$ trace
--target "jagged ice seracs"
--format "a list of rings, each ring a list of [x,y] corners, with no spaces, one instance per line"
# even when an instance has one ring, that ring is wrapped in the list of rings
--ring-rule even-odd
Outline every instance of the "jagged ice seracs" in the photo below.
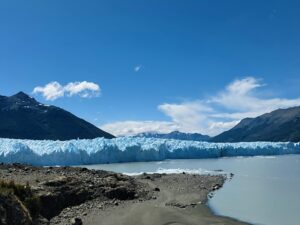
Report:
[[[0,138],[0,162],[7,163],[25,163],[35,165],[49,166],[60,165],[76,165],[125,162],[152,161],[161,161],[167,159],[195,159],[224,157],[243,156],[257,156],[291,154],[300,154],[300,143],[282,142],[252,142],[230,143],[213,143],[205,142],[150,138],[128,137],[119,137],[121,138],[109,139],[99,138],[88,140],[53,141],[47,140],[25,140]]]

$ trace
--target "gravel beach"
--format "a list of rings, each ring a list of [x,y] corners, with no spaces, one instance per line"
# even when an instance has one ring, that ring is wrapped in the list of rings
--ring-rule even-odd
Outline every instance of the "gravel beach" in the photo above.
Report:
[[[91,225],[122,225],[126,224],[135,225],[210,225],[214,224],[233,225],[238,225],[247,224],[230,218],[222,217],[213,215],[209,208],[204,204],[207,202],[209,193],[222,187],[225,180],[222,176],[199,175],[181,174],[168,174],[166,175],[155,174],[151,175],[145,175],[137,177],[139,181],[148,185],[151,189],[156,190],[151,200],[145,201],[129,201],[117,207],[113,207],[100,211],[93,211],[88,216],[84,217],[84,224]]]

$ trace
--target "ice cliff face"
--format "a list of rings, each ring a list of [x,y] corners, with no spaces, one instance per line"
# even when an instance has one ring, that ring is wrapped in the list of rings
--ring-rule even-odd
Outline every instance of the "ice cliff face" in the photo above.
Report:
[[[123,138],[110,139],[98,138],[90,140],[51,141],[18,140],[16,139],[0,139],[0,162],[8,163],[12,163],[16,162],[37,165],[76,165],[106,163],[146,161],[156,161],[168,159],[189,159],[210,158],[240,156],[272,155],[293,154],[300,154],[300,143],[278,142],[274,143],[270,142],[255,142],[233,143],[212,143],[191,141],[171,140],[150,138],[122,137]]]

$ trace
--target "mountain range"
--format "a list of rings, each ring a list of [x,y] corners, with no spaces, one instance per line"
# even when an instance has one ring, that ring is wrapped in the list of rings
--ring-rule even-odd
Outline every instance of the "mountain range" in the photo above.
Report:
[[[69,112],[58,107],[45,105],[40,103],[23,92],[20,92],[10,97],[0,96],[0,137],[5,138],[27,139],[38,140],[58,140],[81,139],[90,139],[98,137],[113,138],[114,136],[102,130],[82,119],[77,117]]]
[[[258,141],[279,142],[300,142],[300,107],[293,107],[286,109],[279,109],[269,113],[264,114],[255,118],[246,118],[240,121],[236,126],[231,129],[220,134],[214,137],[209,137],[209,136],[196,133],[190,134],[177,131],[165,134],[155,133],[143,133],[136,135],[136,137],[157,138],[171,139],[186,140],[198,141],[219,142],[254,142]]]
[[[174,132],[164,134],[151,132],[141,133],[135,136],[138,137],[152,138],[171,139],[182,140],[201,141],[209,141],[211,137],[207,135],[203,135],[198,133],[185,133],[177,131],[172,131]]]
[[[114,136],[102,130],[88,122],[59,107],[46,105],[40,103],[33,98],[22,92],[9,97],[5,96],[0,96],[0,137],[5,138],[43,140],[59,140],[82,139],[91,139],[99,137],[110,138],[114,138]],[[177,131],[165,134],[157,133],[140,133],[134,137],[156,138],[169,139],[216,142],[251,142],[260,141],[283,142],[300,142],[300,106],[286,109],[279,109],[269,113],[264,114],[255,118],[246,118],[242,120],[233,128],[214,137],[211,137],[197,133],[185,133]]]

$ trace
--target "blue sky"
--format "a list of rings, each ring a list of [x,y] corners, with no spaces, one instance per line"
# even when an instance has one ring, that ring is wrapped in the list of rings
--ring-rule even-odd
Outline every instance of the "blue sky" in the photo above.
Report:
[[[296,1],[261,1],[167,0],[132,0],[82,1],[74,0],[16,1],[0,1],[0,95],[11,95],[21,90],[25,91],[46,104],[52,104],[62,107],[87,120],[117,135],[130,134],[147,131],[167,132],[173,130],[205,133],[213,135],[230,128],[245,116],[256,116],[274,109],[299,105],[300,65],[300,4]]]

